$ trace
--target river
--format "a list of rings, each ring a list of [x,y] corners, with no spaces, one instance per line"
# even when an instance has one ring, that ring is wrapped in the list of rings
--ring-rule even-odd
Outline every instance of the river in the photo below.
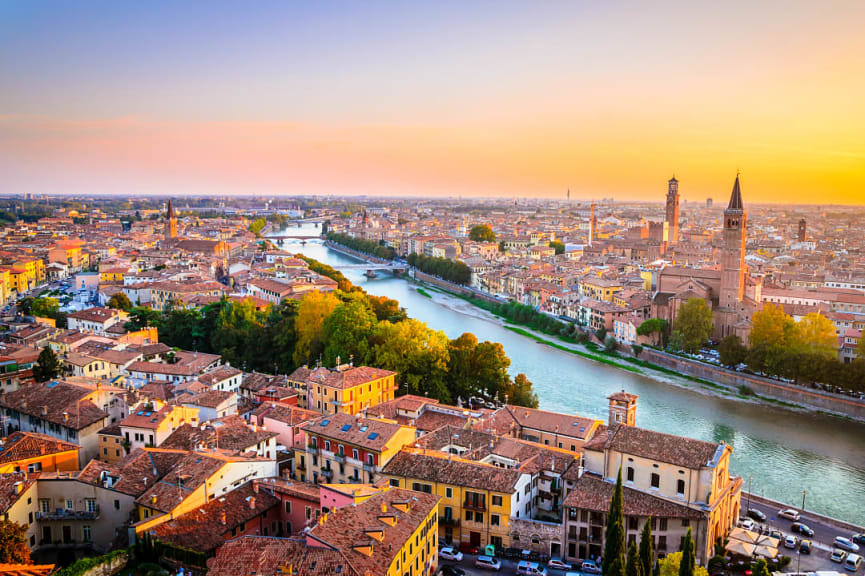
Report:
[[[807,490],[806,509],[865,526],[865,424],[825,415],[793,412],[776,407],[734,401],[674,386],[549,347],[507,330],[485,312],[458,298],[430,291],[432,299],[419,294],[412,283],[381,272],[376,280],[363,277],[363,270],[343,270],[350,280],[370,293],[397,299],[410,315],[453,338],[470,331],[481,340],[501,342],[511,360],[510,374],[525,373],[533,383],[542,409],[607,420],[607,395],[623,389],[638,395],[637,426],[714,442],[724,441],[733,446],[731,470],[742,477],[753,493],[801,507],[803,489]],[[320,240],[307,240],[304,246],[298,241],[286,241],[283,250],[299,252],[333,266],[359,264],[356,260],[329,249]],[[288,228],[284,234],[318,234],[318,229],[305,224],[302,229]]]

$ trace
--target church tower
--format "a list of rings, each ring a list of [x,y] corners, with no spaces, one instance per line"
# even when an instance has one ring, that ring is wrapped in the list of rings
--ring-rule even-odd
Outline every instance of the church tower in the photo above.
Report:
[[[668,243],[672,245],[677,244],[679,233],[679,203],[678,182],[674,175],[668,182],[668,191],[666,201],[666,221],[668,224],[669,237],[668,235]]]
[[[608,426],[612,427],[618,424],[630,426],[636,426],[637,395],[627,393],[623,390],[608,396],[609,406],[609,417]]]
[[[170,198],[167,205],[167,215],[165,223],[164,238],[166,245],[171,245],[177,236],[177,222],[173,207]]]
[[[743,301],[745,286],[745,274],[746,214],[744,210],[740,188],[739,174],[737,174],[728,207],[724,211],[722,263],[719,305],[722,309],[735,310],[739,302]]]
[[[596,225],[595,205],[593,201],[590,206],[589,234],[588,235],[588,246],[592,246],[593,241],[595,233]]]

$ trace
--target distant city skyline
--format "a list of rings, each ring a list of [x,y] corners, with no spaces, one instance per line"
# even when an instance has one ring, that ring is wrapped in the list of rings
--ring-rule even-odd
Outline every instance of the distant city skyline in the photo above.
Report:
[[[93,1],[85,4],[58,2],[7,2],[0,5],[0,165],[3,194],[198,194],[541,197],[582,201],[593,198],[663,201],[669,178],[675,174],[683,203],[725,198],[738,168],[751,203],[862,204],[865,197],[865,76],[859,73],[865,50],[865,4],[854,2],[772,4],[739,2],[705,6],[682,2],[642,4],[444,2],[432,4],[256,3],[254,7],[197,2],[129,4]]]

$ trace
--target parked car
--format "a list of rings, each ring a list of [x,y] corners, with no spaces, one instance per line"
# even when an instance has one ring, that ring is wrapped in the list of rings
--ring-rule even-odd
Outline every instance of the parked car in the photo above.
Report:
[[[443,565],[440,567],[439,574],[441,576],[465,576],[465,571],[461,568],[451,565]]]
[[[601,574],[602,572],[601,568],[595,561],[591,560],[583,560],[581,566],[581,571],[586,574]]]
[[[844,564],[845,569],[850,571],[855,572],[860,568],[863,562],[862,557],[857,554],[848,554]]]
[[[834,539],[834,543],[835,547],[843,549],[849,552],[858,552],[860,547],[851,540],[851,539],[839,536]]]
[[[501,563],[498,559],[488,556],[484,556],[482,555],[477,558],[475,562],[475,566],[479,568],[490,570],[499,571],[501,568]]]
[[[858,533],[860,534],[856,534],[852,535],[851,540],[855,543],[862,545],[865,545],[865,533]]]
[[[439,550],[439,555],[440,559],[450,560],[452,561],[459,562],[463,560],[463,554],[459,551],[451,547],[446,547]]]
[[[812,537],[814,536],[814,530],[802,523],[797,522],[792,524],[791,529],[794,532],[799,533],[805,536]]]
[[[778,530],[771,530],[768,535],[772,538],[778,539],[779,541],[783,541],[785,537],[784,533]]]
[[[553,557],[548,561],[547,566],[550,568],[558,570],[571,570],[572,568],[571,564],[565,562],[559,558]]]
[[[748,518],[740,518],[738,525],[740,527],[750,531],[754,529],[756,525],[752,519]]]
[[[848,553],[843,550],[835,548],[830,556],[830,560],[837,563],[843,563],[846,559]]]
[[[517,567],[516,574],[523,576],[546,576],[547,572],[545,567],[537,563],[523,560],[519,562]]]
[[[795,522],[798,522],[800,518],[800,514],[797,510],[793,509],[783,509],[778,512],[778,516]]]
[[[784,546],[789,549],[794,550],[798,547],[798,538],[789,534],[784,541]]]
[[[762,511],[755,509],[749,509],[747,512],[747,516],[755,521],[760,522],[765,522],[767,519],[766,515]]]
[[[802,540],[799,545],[799,552],[802,554],[811,554],[812,544],[810,540]]]
[[[470,554],[475,555],[479,553],[479,549],[478,546],[471,545],[469,542],[460,542],[458,546],[459,551],[465,554]]]

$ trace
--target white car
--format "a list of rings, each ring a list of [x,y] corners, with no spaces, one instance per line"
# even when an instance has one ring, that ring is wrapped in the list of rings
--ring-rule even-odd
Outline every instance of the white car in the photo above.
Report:
[[[800,517],[800,513],[794,509],[783,509],[778,512],[778,516],[795,522],[799,521]]]
[[[601,574],[602,572],[601,568],[595,561],[591,560],[584,560],[581,565],[581,572],[588,574]]]
[[[750,531],[754,530],[756,525],[754,521],[750,518],[740,518],[738,525],[742,528]]]
[[[479,556],[475,562],[475,566],[483,569],[499,571],[501,568],[501,562],[497,559],[493,557],[487,556]]]
[[[839,537],[834,538],[834,546],[838,548],[846,550],[850,552],[858,552],[860,547],[850,539],[845,537]]]
[[[572,568],[571,564],[567,563],[562,560],[558,558],[551,558],[548,562],[547,567],[558,570],[571,570]]]
[[[442,559],[449,560],[457,562],[461,562],[463,559],[463,554],[459,551],[451,547],[443,547],[439,552],[439,557]]]
[[[784,544],[785,548],[792,549],[796,549],[798,544],[798,540],[796,536],[789,535],[784,539]]]

